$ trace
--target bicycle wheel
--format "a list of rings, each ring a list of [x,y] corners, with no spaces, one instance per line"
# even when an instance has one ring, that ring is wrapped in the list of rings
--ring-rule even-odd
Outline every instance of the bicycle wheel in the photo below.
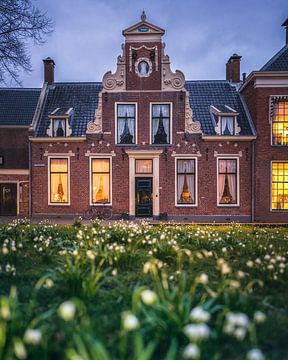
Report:
[[[83,218],[86,220],[91,220],[93,217],[94,212],[92,208],[89,208],[85,210],[83,214]]]
[[[102,217],[104,220],[108,220],[111,219],[112,215],[112,211],[111,208],[106,207],[102,209]]]

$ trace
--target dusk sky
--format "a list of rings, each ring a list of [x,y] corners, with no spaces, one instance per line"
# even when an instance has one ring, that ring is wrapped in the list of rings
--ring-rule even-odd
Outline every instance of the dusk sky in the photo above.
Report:
[[[46,43],[41,46],[30,46],[33,70],[31,74],[25,74],[21,75],[24,87],[41,87],[43,79],[42,59],[50,56],[56,62],[55,73],[55,81],[101,81],[104,73],[109,70],[115,71],[117,57],[121,52],[121,45],[123,41],[122,30],[138,22],[143,8],[146,13],[148,21],[165,29],[164,41],[166,45],[166,52],[170,57],[172,70],[178,69],[183,71],[187,80],[206,79],[225,79],[225,64],[229,57],[234,53],[242,54],[241,71],[248,74],[253,70],[257,70],[285,44],[284,28],[280,26],[288,16],[288,0],[141,0],[35,0],[36,6],[45,11],[54,20],[55,28],[53,34],[48,37]]]

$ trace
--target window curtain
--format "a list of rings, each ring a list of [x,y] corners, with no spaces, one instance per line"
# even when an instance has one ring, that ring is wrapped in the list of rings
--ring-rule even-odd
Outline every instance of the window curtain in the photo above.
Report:
[[[232,117],[227,117],[227,124],[228,130],[232,136],[233,134],[234,136],[234,118]]]
[[[218,175],[218,202],[220,203],[224,192],[225,182],[226,165],[226,161],[228,160],[219,160],[218,167],[219,174]]]
[[[152,105],[152,116],[153,120],[152,129],[152,142],[154,142],[154,137],[157,132],[159,124],[159,120],[161,111],[162,109],[163,123],[164,128],[166,135],[167,133],[167,143],[171,142],[170,141],[170,105]]]
[[[56,137],[57,137],[57,131],[60,124],[60,128],[64,129],[63,130],[64,136],[66,135],[65,128],[65,120],[61,119],[57,119],[53,120],[53,136]]]
[[[221,118],[222,126],[222,130],[221,128],[222,134],[223,135],[227,135],[227,131],[229,134],[230,135],[234,135],[234,117],[222,116]]]
[[[194,160],[178,160],[177,163],[177,169],[178,173],[177,180],[177,197],[179,204],[181,201],[181,196],[183,189],[185,174],[186,174],[188,189],[192,202],[193,204],[195,201],[195,164]]]
[[[51,173],[50,176],[50,201],[54,203],[62,203],[68,202],[69,198],[68,189],[68,159],[51,159],[50,168]]]
[[[135,106],[133,105],[118,105],[117,109],[118,123],[118,133],[117,140],[119,144],[120,142],[120,138],[123,133],[125,125],[125,117],[127,117],[127,123],[130,134],[133,136],[133,143],[135,143]]]
[[[109,159],[93,159],[92,162],[92,203],[101,203],[110,202],[110,163]]]
[[[231,196],[232,196],[233,202],[237,203],[236,202],[237,197],[236,172],[237,174],[236,164],[237,164],[236,160],[227,160],[227,172],[229,173],[231,173],[227,175],[228,179],[228,184]],[[232,172],[234,174],[231,174]]]

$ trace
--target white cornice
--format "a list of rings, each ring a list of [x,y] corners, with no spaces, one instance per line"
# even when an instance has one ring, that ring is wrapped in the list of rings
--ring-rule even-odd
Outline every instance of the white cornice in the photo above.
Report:
[[[236,136],[238,135],[232,136],[228,136],[202,135],[202,139],[205,141],[218,141],[216,142],[223,141],[250,141],[256,139],[256,136]]]
[[[0,169],[0,175],[29,175],[29,169]]]
[[[77,142],[82,142],[86,140],[86,136],[82,136],[84,137],[29,137],[29,140],[32,142],[51,142],[55,143]]]
[[[240,92],[253,80],[261,79],[263,81],[258,80],[258,84],[254,84],[254,87],[288,87],[288,71],[254,71],[250,73],[245,82],[240,88],[239,91]],[[265,81],[266,78],[266,83]]]

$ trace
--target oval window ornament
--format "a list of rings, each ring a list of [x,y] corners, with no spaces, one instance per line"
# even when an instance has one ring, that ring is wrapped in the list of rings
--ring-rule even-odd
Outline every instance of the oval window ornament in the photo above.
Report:
[[[143,26],[139,28],[138,27],[138,32],[145,33],[143,32],[148,32],[149,31],[148,27],[144,26]]]

